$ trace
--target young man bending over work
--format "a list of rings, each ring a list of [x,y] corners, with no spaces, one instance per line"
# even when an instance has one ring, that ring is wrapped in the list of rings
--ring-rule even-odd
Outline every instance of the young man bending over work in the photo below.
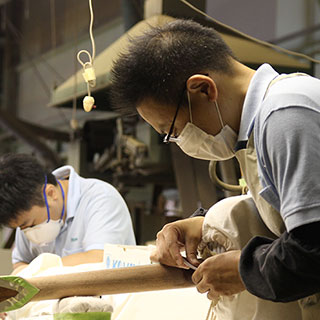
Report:
[[[164,264],[186,268],[180,250],[185,249],[189,261],[199,267],[192,276],[199,292],[206,293],[209,299],[223,298],[246,291],[265,301],[283,302],[271,305],[272,309],[292,303],[301,308],[301,315],[296,314],[283,316],[277,311],[277,319],[292,319],[297,315],[300,320],[320,319],[320,203],[319,199],[320,189],[320,80],[304,74],[279,75],[269,64],[263,64],[256,71],[239,62],[224,41],[214,30],[188,20],[178,20],[160,27],[152,28],[139,37],[130,39],[130,45],[113,66],[113,89],[114,105],[124,112],[136,112],[160,133],[166,134],[165,142],[175,143],[189,156],[206,160],[226,160],[236,156],[252,196],[245,196],[225,201],[222,212],[224,216],[219,226],[230,226],[232,230],[222,235],[234,239],[235,235],[244,236],[259,223],[260,229],[265,228],[265,233],[253,232],[251,239],[231,251],[211,256],[201,263],[197,259],[197,249],[202,239],[203,219],[199,217],[175,222],[165,226],[157,238],[157,249],[151,258]],[[244,217],[236,223],[229,218]],[[271,313],[265,310],[263,320]],[[237,199],[239,205],[233,206]]]
[[[51,173],[46,171],[34,157],[23,154],[4,155],[0,160],[0,224],[18,229],[16,231],[15,247],[12,256],[13,267],[15,272],[29,264],[32,260],[42,253],[53,253],[61,256],[64,265],[69,266],[87,263],[102,262],[104,243],[115,244],[135,245],[135,239],[130,215],[124,200],[116,189],[108,183],[95,179],[86,179],[79,176],[71,166],[62,166]]]

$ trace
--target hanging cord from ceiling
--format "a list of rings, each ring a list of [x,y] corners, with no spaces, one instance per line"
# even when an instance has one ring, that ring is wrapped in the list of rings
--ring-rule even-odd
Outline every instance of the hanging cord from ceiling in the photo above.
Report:
[[[94,105],[95,102],[93,97],[91,95],[91,87],[96,87],[96,79],[95,72],[93,66],[94,61],[95,57],[95,42],[93,34],[93,30],[94,14],[92,4],[92,0],[87,0],[89,1],[90,21],[89,30],[89,34],[91,42],[92,50],[92,55],[86,50],[80,50],[77,55],[77,59],[83,68],[83,77],[87,85],[87,90],[88,94],[83,100],[83,107],[86,112],[90,112],[95,106]],[[88,62],[83,62],[80,57],[81,54],[86,54],[89,60]]]

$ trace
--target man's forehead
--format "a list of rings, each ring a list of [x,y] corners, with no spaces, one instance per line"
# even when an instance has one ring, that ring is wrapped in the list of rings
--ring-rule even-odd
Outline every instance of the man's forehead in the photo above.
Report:
[[[151,99],[145,99],[137,106],[137,110],[140,115],[143,119],[149,118],[153,118],[158,117],[156,118],[163,117],[168,117],[169,114],[173,113],[176,107],[160,103]]]
[[[12,220],[10,220],[8,226],[11,228],[16,228],[24,224],[26,220],[26,215],[24,214],[18,214],[20,215],[16,218]]]
[[[36,205],[29,210],[20,212],[15,219],[13,219],[9,222],[9,226],[13,228],[22,227],[26,224],[28,224],[30,220],[34,217],[35,213],[33,212],[36,207]]]
[[[162,133],[166,130],[169,124],[172,120],[173,108],[171,110],[170,107],[161,105],[151,100],[145,100],[144,102],[140,104],[137,108],[137,110],[140,116],[154,128],[157,132]]]

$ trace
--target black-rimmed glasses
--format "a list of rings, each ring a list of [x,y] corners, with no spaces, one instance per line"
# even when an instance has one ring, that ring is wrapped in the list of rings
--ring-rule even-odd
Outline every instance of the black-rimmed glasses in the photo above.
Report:
[[[179,101],[174,117],[168,133],[165,136],[163,140],[164,143],[168,144],[170,142],[176,142],[177,140],[177,138],[176,137],[172,137],[173,129],[174,131],[174,126],[178,113],[179,110],[182,104],[183,99],[186,88],[184,88],[182,92],[182,94],[179,100]]]

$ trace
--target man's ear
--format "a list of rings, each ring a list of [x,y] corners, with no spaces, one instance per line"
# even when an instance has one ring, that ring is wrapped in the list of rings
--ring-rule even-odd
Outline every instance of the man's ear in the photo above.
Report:
[[[58,198],[57,191],[54,185],[50,184],[47,184],[46,189],[46,194],[48,199],[50,198],[52,200],[56,200]]]
[[[216,101],[218,97],[218,92],[216,84],[213,79],[206,75],[199,74],[195,74],[190,77],[187,81],[187,90],[192,94],[205,94],[207,97],[209,101]]]

